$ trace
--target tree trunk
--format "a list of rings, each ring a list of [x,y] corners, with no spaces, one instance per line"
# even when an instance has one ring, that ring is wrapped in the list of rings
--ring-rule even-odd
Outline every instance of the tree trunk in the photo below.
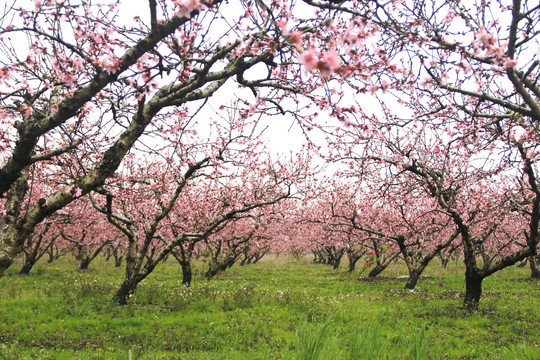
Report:
[[[135,291],[137,286],[140,281],[141,280],[137,281],[139,279],[133,278],[127,278],[122,284],[115,296],[115,301],[120,305],[127,305],[128,300]]]
[[[540,278],[540,271],[538,267],[538,260],[536,256],[535,255],[531,255],[530,257],[529,255],[529,261],[531,272],[531,278],[538,279]]]
[[[348,272],[352,273],[355,270],[357,261],[361,258],[357,257],[351,257],[349,256],[348,260],[349,258]]]
[[[55,256],[53,247],[52,246],[48,252],[47,252],[49,256],[48,261],[47,259],[47,263],[51,263],[55,260]]]
[[[339,268],[341,261],[343,253],[342,253],[339,255],[335,256],[332,262],[333,269],[336,270]]]
[[[413,290],[417,284],[417,283],[422,272],[421,270],[416,269],[409,272],[409,276],[404,288],[404,289],[409,290]]]
[[[112,254],[115,260],[115,267],[120,267],[122,262],[123,256],[118,254],[118,249],[115,248]]]
[[[369,272],[368,277],[375,277],[381,273],[386,267],[381,264],[376,264],[376,266]]]
[[[221,272],[223,272],[234,265],[236,261],[237,257],[232,257],[221,261],[221,262],[215,259],[210,261],[209,267],[207,271],[206,271],[204,275],[207,280],[209,280]]]
[[[120,267],[122,263],[123,256],[115,256],[115,267]]]
[[[21,174],[9,189],[5,201],[3,205],[4,215],[0,217],[0,277],[2,277],[7,269],[12,265],[15,258],[22,252],[23,246],[28,236],[30,236],[34,229],[33,226],[27,227],[20,223],[18,217],[20,213],[25,196],[29,188],[27,182],[29,173],[28,167],[21,171]]]
[[[3,241],[3,238],[0,242],[0,277],[3,276],[4,272],[11,266],[16,256],[22,252],[22,245],[18,244],[14,244],[10,241]],[[9,238],[9,234],[4,237]]]
[[[204,277],[208,280],[212,279],[212,278],[220,272],[220,268],[218,267],[211,267],[204,273]]]
[[[464,303],[464,308],[467,310],[477,310],[479,306],[479,301],[481,296],[482,290],[482,284],[483,278],[476,273],[466,270],[466,289]]]
[[[92,259],[88,257],[84,258],[80,261],[80,263],[79,270],[87,270]]]
[[[442,269],[446,269],[450,260],[450,257],[444,258],[446,257],[440,257],[442,267],[444,268]]]
[[[266,255],[266,252],[261,254],[255,255],[254,259],[252,259],[249,261],[250,265],[251,263],[254,264],[255,264],[260,260]]]
[[[187,286],[190,287],[192,279],[192,270],[190,261],[183,261],[181,262],[180,262],[182,270],[182,284]]]
[[[27,255],[25,258],[25,262],[20,271],[19,270],[19,275],[28,275],[35,264],[36,263],[36,259],[34,258],[29,258]]]
[[[112,251],[105,251],[105,261],[108,262],[112,256]]]

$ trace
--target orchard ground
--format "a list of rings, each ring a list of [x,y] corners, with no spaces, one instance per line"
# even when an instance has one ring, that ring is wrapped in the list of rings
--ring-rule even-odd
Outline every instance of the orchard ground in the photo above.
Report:
[[[191,288],[182,286],[179,266],[172,258],[158,267],[139,287],[126,306],[118,306],[112,298],[120,284],[123,268],[116,268],[102,258],[96,259],[88,271],[76,271],[77,261],[64,257],[50,264],[38,263],[29,276],[20,277],[14,265],[0,281],[0,359],[406,359],[540,359],[540,345],[538,337],[540,288],[537,280],[530,280],[528,267],[511,267],[486,278],[479,311],[463,311],[464,269],[461,260],[452,262],[445,270],[435,261],[429,266],[415,291],[403,291],[404,281],[398,277],[408,273],[402,264],[393,264],[376,279],[367,280],[360,264],[357,272],[351,274],[342,269],[334,270],[329,266],[310,263],[311,257],[305,257],[298,261],[284,255],[266,257],[256,264],[234,267],[208,282],[197,275]],[[196,267],[199,272],[205,264],[200,263]]]

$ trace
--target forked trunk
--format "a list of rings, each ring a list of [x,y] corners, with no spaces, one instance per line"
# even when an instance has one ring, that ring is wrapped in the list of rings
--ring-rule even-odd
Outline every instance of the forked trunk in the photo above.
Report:
[[[208,280],[212,279],[215,276],[221,271],[219,267],[211,267],[213,268],[209,268],[204,274],[204,277]]]
[[[121,267],[123,256],[118,256],[116,257],[115,258],[115,267]]]
[[[91,258],[85,257],[80,262],[79,270],[87,270],[89,266],[89,265],[92,260]]]
[[[342,255],[339,255],[335,257],[332,262],[333,269],[335,270],[339,269],[340,263],[341,263]]]
[[[115,267],[120,267],[122,262],[123,256],[123,255],[118,254],[118,251],[116,250],[114,251],[113,252],[113,256],[115,260]]]
[[[255,255],[254,259],[250,260],[250,263],[255,264],[264,257],[266,253],[261,253],[263,254]]]
[[[51,246],[51,248],[47,253],[49,257],[47,261],[47,263],[51,263],[56,259],[54,251],[54,250]]]
[[[105,261],[108,262],[112,256],[112,251],[106,251],[105,254]]]
[[[361,258],[360,257],[350,256],[348,258],[349,262],[348,267],[348,272],[352,273],[355,270],[357,261]]]
[[[446,269],[450,260],[450,257],[446,258],[442,257],[440,258],[441,260],[441,266],[444,268],[442,269]]]

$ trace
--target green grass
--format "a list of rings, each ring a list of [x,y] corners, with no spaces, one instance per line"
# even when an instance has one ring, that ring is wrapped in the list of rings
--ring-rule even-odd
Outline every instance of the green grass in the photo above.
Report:
[[[74,260],[61,259],[51,264],[38,264],[30,276],[19,277],[14,266],[0,280],[0,359],[299,359],[506,359],[539,359],[540,355],[538,335],[539,322],[540,288],[537,281],[528,281],[528,268],[509,268],[485,280],[479,311],[471,313],[461,310],[464,282],[462,265],[454,263],[446,270],[435,264],[428,268],[415,292],[403,291],[404,283],[396,278],[407,273],[403,266],[394,265],[381,274],[385,277],[370,282],[359,275],[307,262],[292,262],[289,257],[265,258],[259,264],[235,267],[208,282],[196,276],[192,288],[182,287],[179,266],[171,260],[163,264],[141,284],[127,306],[118,306],[111,300],[122,279],[123,271],[97,258],[89,271],[77,272]]]

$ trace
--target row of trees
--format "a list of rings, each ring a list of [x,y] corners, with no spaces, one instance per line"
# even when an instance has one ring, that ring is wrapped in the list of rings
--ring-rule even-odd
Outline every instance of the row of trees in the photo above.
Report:
[[[466,308],[477,308],[484,278],[529,257],[534,270],[540,215],[540,191],[537,180],[540,107],[538,36],[540,5],[518,0],[502,3],[425,0],[343,1],[187,1],[147,0],[147,13],[130,19],[118,1],[26,1],[7,3],[1,20],[0,95],[0,192],[3,201],[0,222],[0,276],[14,261],[28,242],[47,244],[53,239],[75,243],[87,238],[106,247],[119,241],[126,244],[126,277],[116,297],[122,304],[162,259],[172,252],[188,275],[190,254],[197,244],[223,242],[206,246],[211,258],[219,258],[227,241],[246,242],[271,237],[274,243],[291,243],[291,251],[302,252],[302,239],[326,237],[332,257],[339,256],[339,244],[362,234],[363,251],[370,242],[376,267],[384,267],[383,255],[394,245],[410,268],[410,288],[430,259],[459,243],[466,266]],[[310,153],[282,163],[263,154],[256,122],[262,116],[290,116],[307,135],[312,130],[327,137],[319,151],[328,162],[346,165],[323,190],[311,185]],[[296,220],[289,231],[275,234],[283,203]],[[215,96],[227,96],[234,85],[239,99],[227,106]],[[217,120],[204,109],[216,105],[226,111]],[[482,247],[503,256],[478,259]],[[284,201],[294,196],[305,201],[302,206]],[[86,225],[68,229],[80,216]],[[88,217],[76,207],[88,208]]]
[[[147,163],[140,170],[140,161],[99,192],[74,202],[68,213],[61,213],[42,224],[39,230],[28,238],[24,248],[25,258],[22,273],[27,273],[39,258],[55,249],[73,253],[84,270],[102,250],[117,260],[126,258],[126,277],[116,296],[119,302],[125,304],[140,282],[165,258],[173,256],[181,265],[183,284],[191,284],[193,259],[202,257],[207,260],[206,277],[211,278],[239,261],[248,262],[270,252],[300,255],[314,253],[317,261],[328,263],[338,268],[344,254],[349,260],[349,271],[353,271],[357,262],[362,259],[369,268],[369,277],[377,276],[394,260],[404,261],[410,271],[405,289],[414,289],[419,278],[431,260],[438,256],[443,263],[465,251],[464,237],[452,218],[430,194],[402,179],[391,184],[373,175],[381,173],[373,171],[358,184],[352,181],[312,183],[307,161],[298,161],[294,170],[273,164],[265,174],[260,172],[261,166],[251,158],[249,165],[240,173],[242,161],[235,164],[233,173],[208,165],[203,172],[201,163],[193,165],[180,178],[159,162]],[[474,257],[486,272],[501,266],[527,249],[527,233],[530,222],[529,216],[516,206],[517,194],[510,198],[509,186],[498,178],[488,185],[470,183],[471,189],[462,190],[463,199],[455,193],[449,201],[460,202],[461,216],[466,217],[472,237]],[[528,256],[532,277],[539,277],[536,256]],[[473,293],[475,303],[479,301],[481,293]],[[196,165],[201,167],[199,177],[193,169]],[[247,148],[237,153],[246,156]]]

